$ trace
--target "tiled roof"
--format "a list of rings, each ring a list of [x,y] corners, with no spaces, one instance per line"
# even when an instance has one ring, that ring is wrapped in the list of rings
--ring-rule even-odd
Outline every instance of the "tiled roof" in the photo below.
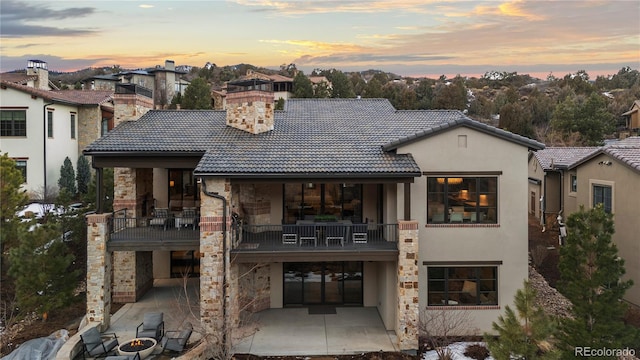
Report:
[[[640,170],[640,136],[633,136],[608,145],[603,148],[604,153],[620,161],[639,172]]]
[[[290,99],[285,104],[285,111],[275,111],[274,131],[256,135],[226,126],[226,111],[165,110],[148,112],[137,121],[123,124],[89,146],[85,151],[89,154],[106,153],[193,152],[206,151],[195,171],[200,174],[229,175],[251,175],[326,176],[338,173],[342,176],[419,176],[420,170],[411,155],[385,151],[384,146],[405,141],[418,133],[466,118],[458,111],[397,111],[386,99]],[[529,139],[531,147],[544,146]],[[519,138],[509,136],[508,140],[519,142]],[[490,131],[499,136],[503,130]],[[474,121],[467,119],[465,123]]]
[[[567,168],[576,162],[581,160],[590,155],[595,154],[599,149],[599,147],[546,147],[545,149],[536,151],[534,155],[544,170],[563,169]]]
[[[47,90],[37,89],[29,86],[6,82],[2,79],[1,85],[12,88],[33,95],[41,97],[49,101],[55,101],[67,103],[74,105],[101,105],[111,100],[114,91],[105,91],[93,90],[89,91],[75,90]]]
[[[37,75],[28,75],[24,72],[20,72],[22,73],[4,73],[0,74],[0,80],[3,82],[8,82],[25,85],[30,80],[36,80],[38,79]]]

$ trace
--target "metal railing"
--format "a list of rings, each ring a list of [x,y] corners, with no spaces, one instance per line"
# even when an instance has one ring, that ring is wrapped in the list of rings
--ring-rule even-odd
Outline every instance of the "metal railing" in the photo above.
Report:
[[[110,241],[134,241],[157,240],[190,240],[199,239],[200,234],[199,223],[199,218],[172,216],[164,218],[151,217],[133,217],[128,215],[127,208],[114,212],[109,224]]]
[[[232,228],[232,248],[247,250],[260,248],[262,250],[270,249],[276,251],[282,248],[302,247],[311,248],[323,248],[382,247],[397,247],[398,236],[398,224],[350,224],[328,223],[314,223],[310,224],[255,225],[241,225]]]

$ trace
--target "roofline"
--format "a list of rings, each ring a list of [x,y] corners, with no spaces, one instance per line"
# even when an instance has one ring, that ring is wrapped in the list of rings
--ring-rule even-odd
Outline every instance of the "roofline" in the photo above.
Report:
[[[199,156],[201,157],[207,152],[203,150],[201,151],[169,151],[125,151],[100,151],[82,150],[83,155],[98,157],[106,157],[129,156],[142,156],[165,157],[174,157],[195,156]]]
[[[605,148],[600,149],[592,154],[581,159],[568,166],[566,170],[572,170],[585,163],[593,159],[598,156],[602,155],[606,155],[608,156],[632,170],[636,172],[640,172],[640,170],[619,159],[617,156],[612,155],[607,152],[608,148],[604,147]]]
[[[324,173],[268,173],[252,173],[248,172],[238,173],[210,173],[194,171],[194,176],[199,177],[214,177],[237,178],[241,178],[280,179],[284,178],[295,179],[345,179],[368,178],[403,179],[411,179],[422,176],[421,172],[397,173],[358,173],[348,172],[342,173],[338,172]]]
[[[397,149],[397,148],[423,139],[461,126],[465,126],[481,132],[507,140],[534,150],[541,150],[545,148],[544,144],[517,134],[505,131],[471,119],[461,114],[459,118],[422,131],[406,137],[386,144],[381,147],[385,151],[389,151]]]

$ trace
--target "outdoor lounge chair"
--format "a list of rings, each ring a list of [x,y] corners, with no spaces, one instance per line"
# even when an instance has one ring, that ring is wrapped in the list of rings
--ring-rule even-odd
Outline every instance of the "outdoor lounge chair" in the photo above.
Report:
[[[163,312],[153,312],[151,313],[145,313],[144,316],[143,321],[136,329],[136,338],[144,337],[153,338],[160,341],[164,333],[164,329]]]
[[[194,231],[197,224],[197,215],[196,208],[184,208],[182,212],[181,218],[180,221],[180,225],[185,227],[190,226]]]
[[[166,332],[161,341],[161,345],[164,351],[168,350],[176,352],[182,352],[184,349],[193,331],[191,323],[187,322],[184,329],[180,331],[175,330]]]
[[[366,224],[353,224],[352,227],[352,241],[354,244],[358,244],[367,243],[368,239],[368,231],[367,233],[368,225]]]
[[[107,360],[140,360],[140,355],[138,351],[135,355],[130,355],[132,356],[126,355],[116,355],[108,356],[104,359]]]
[[[337,223],[330,223],[326,225],[325,242],[327,247],[333,242],[339,243],[342,246],[344,246],[345,236],[346,238],[348,226],[343,224]]]
[[[316,230],[317,230],[315,225],[298,225],[298,233],[300,242],[300,246],[310,244],[312,243],[314,247],[317,246],[317,234]]]
[[[86,359],[88,357],[94,358],[107,356],[109,352],[110,352],[119,345],[117,337],[115,333],[107,333],[101,334],[96,327],[91,327],[80,336],[83,348],[83,358]]]
[[[162,226],[165,231],[166,229],[168,224],[169,214],[169,209],[167,208],[156,208],[154,211],[154,215],[149,221],[149,226]]]
[[[284,224],[283,226],[282,224],[282,243],[285,244],[297,244],[297,241],[298,235],[296,232],[296,226],[294,225],[288,225]]]

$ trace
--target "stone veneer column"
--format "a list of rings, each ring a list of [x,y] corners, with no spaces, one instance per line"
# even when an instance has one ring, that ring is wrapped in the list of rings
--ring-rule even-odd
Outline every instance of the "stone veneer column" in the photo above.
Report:
[[[206,334],[211,335],[214,342],[220,343],[224,337],[230,333],[228,326],[224,326],[226,313],[225,306],[229,298],[229,291],[225,292],[225,288],[236,288],[228,282],[232,274],[225,274],[225,265],[229,268],[230,223],[231,185],[228,179],[210,179],[204,178],[203,190],[201,197],[200,244],[201,257],[200,262],[200,319]],[[208,193],[216,193],[225,198],[227,202],[227,213],[223,215],[223,200],[204,193],[205,188]],[[225,220],[226,222],[226,237],[223,232]],[[226,240],[226,247],[222,241]],[[227,307],[227,311],[231,310]]]
[[[418,221],[406,221],[398,220],[399,232],[398,247],[399,251],[398,262],[398,306],[396,326],[395,330],[398,338],[400,350],[407,350],[418,349],[419,325],[419,311],[418,256],[419,244]]]
[[[111,214],[93,214],[87,216],[87,285],[86,295],[87,317],[89,322],[98,322],[102,324],[102,330],[108,328],[110,321],[111,299],[111,275],[112,267],[111,256],[107,249],[106,244],[108,240],[108,224]]]

